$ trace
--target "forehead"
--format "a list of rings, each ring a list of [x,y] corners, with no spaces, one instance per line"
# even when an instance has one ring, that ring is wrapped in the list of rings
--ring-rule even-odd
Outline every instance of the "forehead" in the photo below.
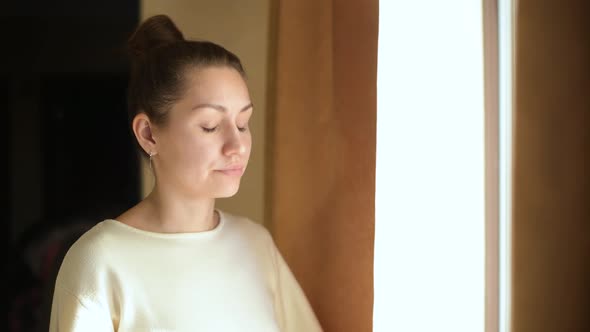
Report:
[[[229,103],[236,102],[243,103],[249,101],[250,97],[245,81],[239,72],[232,68],[223,66],[217,66],[189,70],[185,73],[187,86],[186,87],[185,99],[189,102],[195,103],[210,102],[216,102],[220,103],[225,101]]]

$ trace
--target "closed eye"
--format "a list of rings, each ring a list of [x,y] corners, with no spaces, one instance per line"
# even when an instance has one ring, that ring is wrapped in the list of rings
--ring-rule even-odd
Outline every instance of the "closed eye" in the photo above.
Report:
[[[210,128],[205,127],[201,127],[203,131],[207,133],[211,133],[215,132],[218,128],[217,125],[216,127]],[[237,127],[237,128],[240,132],[244,132],[247,131],[248,127],[246,126],[244,127]]]
[[[204,127],[200,127],[202,128],[204,132],[211,133],[216,131],[218,127],[216,126],[217,127],[210,128]]]

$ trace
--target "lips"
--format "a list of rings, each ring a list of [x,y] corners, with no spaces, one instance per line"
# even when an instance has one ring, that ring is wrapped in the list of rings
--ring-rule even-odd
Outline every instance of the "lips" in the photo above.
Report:
[[[237,166],[231,166],[223,169],[217,170],[216,171],[229,176],[240,176],[243,174],[244,170],[244,166],[239,165]]]

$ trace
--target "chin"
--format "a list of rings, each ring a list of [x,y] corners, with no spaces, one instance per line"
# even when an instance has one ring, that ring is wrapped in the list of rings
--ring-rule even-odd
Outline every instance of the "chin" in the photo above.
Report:
[[[236,195],[239,189],[239,183],[238,185],[232,186],[227,186],[224,188],[220,190],[219,190],[215,196],[218,198],[228,198],[233,196]]]

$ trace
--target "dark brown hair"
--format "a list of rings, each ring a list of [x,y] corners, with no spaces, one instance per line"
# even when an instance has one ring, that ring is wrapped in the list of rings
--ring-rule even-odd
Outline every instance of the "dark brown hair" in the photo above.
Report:
[[[128,50],[131,62],[131,70],[128,89],[128,112],[130,123],[138,113],[144,112],[155,123],[161,125],[165,124],[170,106],[176,101],[181,98],[185,90],[185,72],[190,69],[212,66],[227,66],[236,70],[245,78],[245,73],[239,58],[234,54],[221,46],[208,41],[199,41],[185,40],[182,33],[167,15],[157,15],[149,18],[140,24],[127,42]]]

